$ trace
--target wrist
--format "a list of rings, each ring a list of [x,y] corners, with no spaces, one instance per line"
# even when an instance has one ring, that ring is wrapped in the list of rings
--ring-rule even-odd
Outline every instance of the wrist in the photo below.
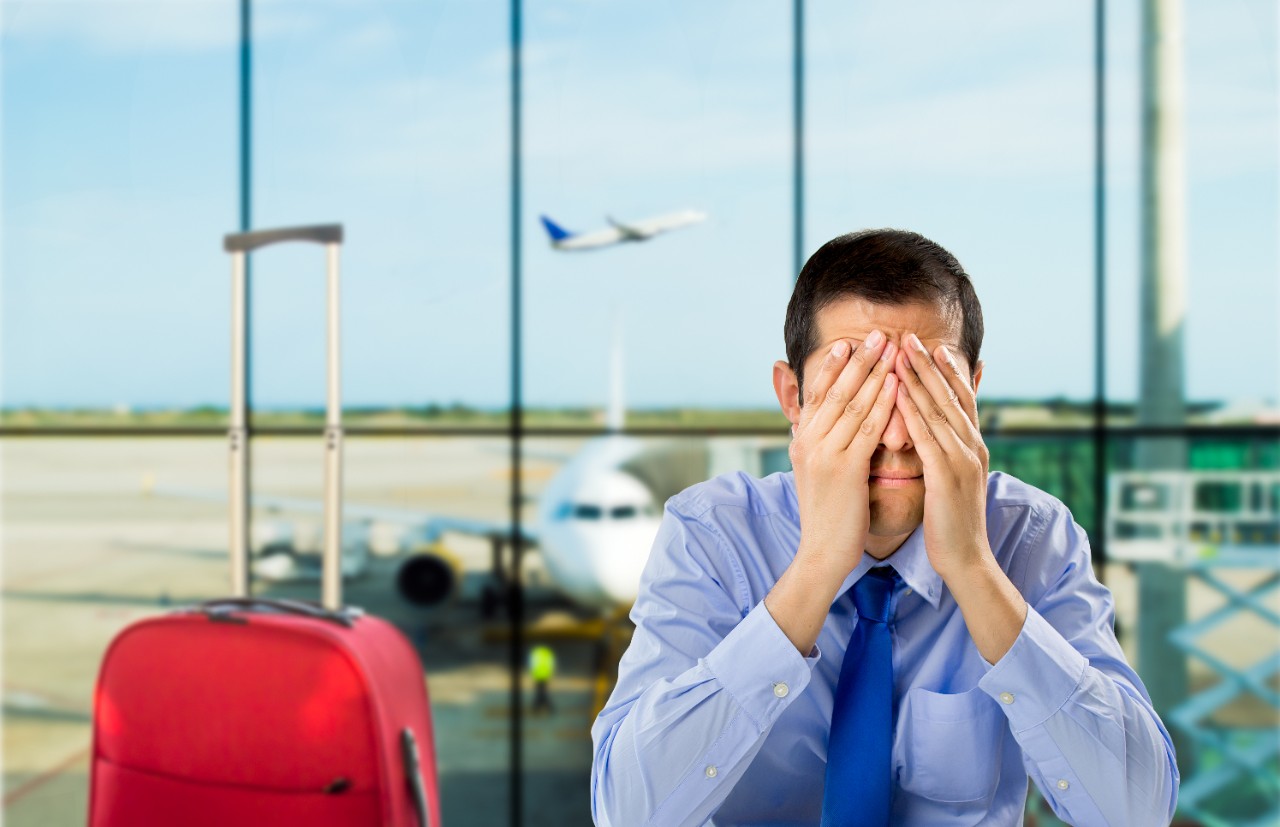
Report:
[[[942,559],[930,561],[932,565],[951,591],[965,590],[987,580],[1000,569],[989,546],[986,542],[975,542],[961,546],[948,546],[945,556],[939,555]]]
[[[832,589],[836,589],[861,560],[862,550],[858,549],[851,553],[846,550],[833,551],[833,546],[817,542],[807,542],[802,539],[792,566],[800,569],[819,582],[830,582]]]
[[[988,549],[986,556],[961,567],[944,579],[964,618],[971,637],[983,658],[990,664],[995,664],[1007,653],[1020,633],[1028,611],[1028,604]]]

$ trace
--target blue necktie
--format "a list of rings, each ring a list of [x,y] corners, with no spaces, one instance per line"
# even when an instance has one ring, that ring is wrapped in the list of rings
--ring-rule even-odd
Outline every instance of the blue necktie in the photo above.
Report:
[[[897,576],[891,568],[881,567],[868,570],[853,587],[858,619],[847,650],[836,691],[830,734],[821,827],[888,827],[890,814],[893,675],[889,626],[891,598]]]

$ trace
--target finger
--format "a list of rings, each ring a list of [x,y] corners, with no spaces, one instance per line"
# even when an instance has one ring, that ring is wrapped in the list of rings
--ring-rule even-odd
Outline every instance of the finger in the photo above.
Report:
[[[878,331],[873,331],[861,345],[855,349],[847,364],[826,393],[808,426],[808,432],[819,438],[824,438],[848,407],[876,364],[879,356],[887,346],[886,337]]]
[[[968,445],[978,438],[975,428],[961,404],[959,396],[948,382],[931,355],[915,333],[908,333],[903,342],[903,353],[912,369],[912,376],[901,376],[925,417],[929,420],[936,413],[940,413],[950,425],[952,432]],[[920,398],[917,392],[921,387],[928,396],[928,400]]]
[[[932,437],[932,441],[948,453],[957,453],[965,449],[951,422],[948,415],[925,386],[910,360],[905,347],[898,361],[898,374],[902,380],[902,386],[914,413],[927,428]]]
[[[905,383],[900,382],[895,397],[895,408],[901,412],[914,448],[925,464],[926,474],[930,468],[946,461],[946,455],[909,394]]]
[[[869,461],[880,443],[895,408],[897,393],[901,386],[895,373],[887,370],[870,410],[857,427],[853,435],[848,450],[869,469]],[[886,366],[892,362],[885,362]]]
[[[957,396],[964,411],[977,430],[979,426],[976,398],[976,394],[970,382],[962,370],[958,361],[954,356],[949,348],[944,345],[940,345],[934,352],[934,360],[939,366],[942,373]]]
[[[835,421],[826,437],[834,448],[846,449],[856,439],[864,426],[875,428],[874,423],[867,425],[880,396],[885,383],[891,381],[896,387],[897,379],[893,372],[894,358],[896,354],[896,345],[891,342],[884,347],[866,379]],[[874,433],[877,444],[887,422],[887,418],[880,423],[879,430]],[[890,396],[890,411],[892,405]]]
[[[802,430],[817,412],[828,390],[847,362],[851,351],[851,344],[845,340],[835,342],[822,362],[818,372],[805,383],[804,396],[798,430]]]

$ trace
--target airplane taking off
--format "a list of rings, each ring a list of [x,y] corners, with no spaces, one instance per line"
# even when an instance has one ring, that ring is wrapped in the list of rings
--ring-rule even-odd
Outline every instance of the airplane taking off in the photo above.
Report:
[[[634,222],[623,223],[606,216],[610,228],[584,233],[571,233],[543,214],[540,218],[551,240],[552,248],[559,250],[573,250],[596,249],[624,242],[645,241],[660,233],[702,222],[707,218],[706,214],[695,210],[685,210]]]

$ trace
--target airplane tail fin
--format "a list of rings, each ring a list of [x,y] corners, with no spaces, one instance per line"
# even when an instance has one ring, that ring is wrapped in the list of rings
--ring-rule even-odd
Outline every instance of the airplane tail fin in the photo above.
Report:
[[[541,215],[540,219],[550,237],[553,242],[559,242],[574,235],[558,225],[545,215]]]

